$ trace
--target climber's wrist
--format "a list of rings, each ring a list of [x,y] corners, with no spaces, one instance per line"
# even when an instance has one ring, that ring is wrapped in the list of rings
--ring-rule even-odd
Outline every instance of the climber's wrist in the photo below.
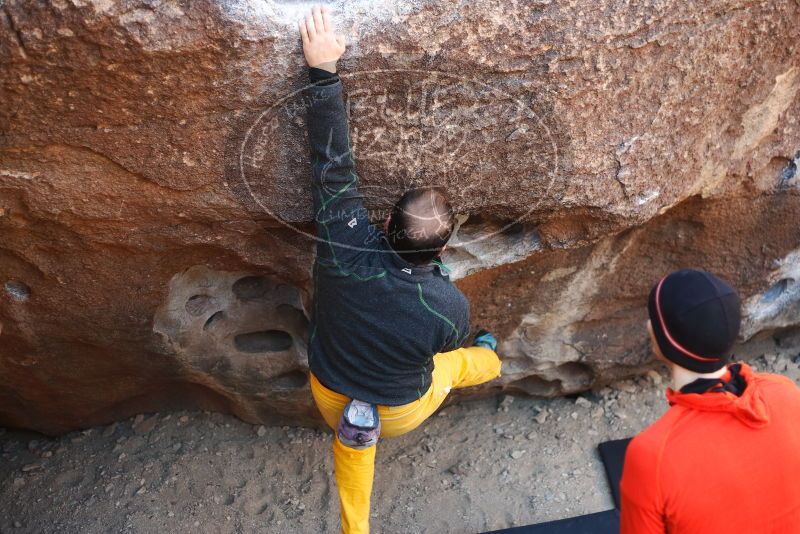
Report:
[[[312,68],[326,71],[333,74],[337,73],[337,61],[336,60],[332,61],[328,61],[315,65],[309,67]]]
[[[334,83],[340,79],[334,70],[334,72],[317,67],[308,67],[308,74],[310,83],[320,85],[326,85]]]

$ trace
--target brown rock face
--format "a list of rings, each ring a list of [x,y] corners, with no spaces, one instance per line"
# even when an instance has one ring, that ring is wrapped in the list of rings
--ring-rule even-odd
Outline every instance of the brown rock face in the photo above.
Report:
[[[573,2],[410,0],[377,2],[359,0],[334,4],[350,44],[342,66],[362,187],[376,220],[409,185],[436,184],[446,188],[463,217],[448,263],[473,304],[473,322],[499,332],[505,375],[486,389],[547,396],[573,393],[646,369],[650,362],[644,329],[646,296],[651,284],[671,269],[688,266],[713,270],[735,285],[746,299],[742,342],[788,342],[800,321],[800,57],[796,32],[800,6],[795,0],[681,2],[676,0]],[[305,347],[313,246],[303,93],[305,74],[295,23],[305,6],[291,2],[252,0],[177,2],[66,0],[36,3],[7,0],[0,8],[0,81],[0,424],[56,433],[157,409],[193,407],[230,412],[252,422],[316,420],[307,385]]]

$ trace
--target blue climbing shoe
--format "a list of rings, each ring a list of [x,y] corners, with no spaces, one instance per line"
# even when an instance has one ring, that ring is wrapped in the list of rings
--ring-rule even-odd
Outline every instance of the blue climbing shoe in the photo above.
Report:
[[[497,341],[493,334],[485,330],[481,329],[476,333],[473,345],[482,347],[487,348],[493,351],[496,351],[497,345]]]

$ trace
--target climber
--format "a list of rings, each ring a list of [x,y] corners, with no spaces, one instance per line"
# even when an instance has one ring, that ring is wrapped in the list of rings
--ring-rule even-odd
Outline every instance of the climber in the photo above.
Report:
[[[711,273],[693,270],[679,270],[660,280],[650,292],[648,329],[655,355],[672,370],[672,387],[666,391],[670,407],[661,418],[631,441],[626,454],[621,485],[621,534],[753,533],[770,534],[800,532],[800,403],[800,389],[787,377],[755,372],[745,363],[730,364],[730,351],[740,329],[740,301],[734,289]]]
[[[443,191],[429,187],[408,190],[394,206],[382,229],[371,225],[357,186],[341,81],[336,72],[336,63],[345,51],[345,39],[335,33],[328,8],[315,7],[299,26],[311,84],[305,94],[313,179],[312,192],[318,239],[314,269],[314,303],[308,353],[313,397],[325,421],[334,430],[333,447],[335,475],[339,492],[342,529],[346,534],[368,532],[376,444],[379,436],[396,436],[414,430],[442,404],[450,390],[484,383],[500,375],[501,362],[495,352],[496,342],[491,333],[479,331],[472,347],[462,347],[469,333],[469,304],[450,279],[439,257],[454,229],[454,212]]]

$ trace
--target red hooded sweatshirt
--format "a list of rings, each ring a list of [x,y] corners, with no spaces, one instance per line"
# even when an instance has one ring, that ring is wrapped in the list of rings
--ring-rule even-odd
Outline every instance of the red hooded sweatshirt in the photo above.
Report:
[[[732,534],[800,534],[800,389],[787,377],[753,372],[747,364],[741,364],[740,374],[747,384],[741,397],[729,392],[681,393],[669,389],[666,394],[671,407],[659,420],[633,439],[626,454],[621,485],[621,534]],[[731,379],[729,371],[723,380]]]

